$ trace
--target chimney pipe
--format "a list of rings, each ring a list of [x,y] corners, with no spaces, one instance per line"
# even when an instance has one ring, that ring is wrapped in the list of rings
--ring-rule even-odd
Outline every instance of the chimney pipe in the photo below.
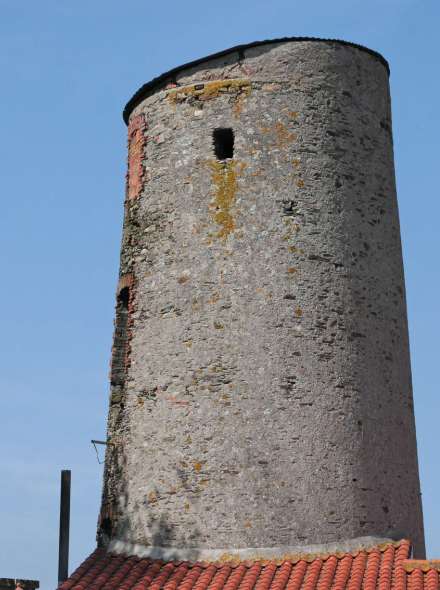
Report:
[[[68,578],[69,539],[70,517],[70,500],[71,478],[71,470],[61,470],[61,477],[60,504],[59,546],[58,579],[58,586]]]

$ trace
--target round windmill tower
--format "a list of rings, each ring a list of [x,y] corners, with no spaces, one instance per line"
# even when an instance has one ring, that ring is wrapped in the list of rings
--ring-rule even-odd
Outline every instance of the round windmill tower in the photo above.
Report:
[[[403,270],[393,162],[388,66],[380,55],[351,43],[310,39],[284,39],[234,48],[172,70],[142,87],[125,108],[129,153],[124,225],[112,364],[108,446],[99,537],[102,544],[141,547],[155,555],[181,556],[225,552],[252,555],[263,551],[288,552],[290,547],[341,542],[360,537],[388,538],[403,534],[413,540],[417,555],[425,553],[412,396]]]

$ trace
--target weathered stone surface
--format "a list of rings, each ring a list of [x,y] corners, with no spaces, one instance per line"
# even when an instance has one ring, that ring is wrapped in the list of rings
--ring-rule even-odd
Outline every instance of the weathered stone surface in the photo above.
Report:
[[[412,399],[404,285],[393,163],[388,75],[383,63],[370,54],[343,45],[305,42],[250,48],[239,62],[238,53],[179,72],[176,88],[156,90],[137,107],[130,118],[145,117],[143,149],[143,171],[137,175],[127,199],[120,276],[134,276],[131,288],[129,363],[124,383],[113,394],[109,418],[109,437],[100,536],[153,546],[221,548],[272,547],[337,541],[366,535],[389,536],[398,532],[416,542],[416,553],[423,554],[423,531]],[[234,157],[222,162],[215,159],[212,134],[219,126],[234,129]]]

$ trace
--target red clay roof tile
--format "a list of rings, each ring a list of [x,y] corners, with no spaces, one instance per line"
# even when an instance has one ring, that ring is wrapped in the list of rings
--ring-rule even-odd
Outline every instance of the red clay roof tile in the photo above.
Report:
[[[280,561],[229,563],[211,563],[167,562],[147,558],[127,557],[108,553],[103,549],[98,549],[60,586],[58,590],[440,590],[439,576],[440,561],[410,559],[411,548],[408,540],[398,542],[350,554],[338,554],[304,558],[292,556],[289,560]]]
[[[298,590],[301,588],[305,574],[306,574],[308,564],[305,560],[300,560],[294,567],[286,587],[286,590]]]

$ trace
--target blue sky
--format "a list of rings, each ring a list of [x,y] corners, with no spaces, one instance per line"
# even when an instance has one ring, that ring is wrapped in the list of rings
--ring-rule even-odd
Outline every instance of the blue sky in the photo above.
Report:
[[[440,76],[437,37],[440,14],[439,0],[307,0],[218,0],[171,0],[167,2],[106,0],[0,0],[0,38],[1,112],[0,155],[2,199],[0,229],[3,287],[0,291],[2,322],[0,386],[1,510],[0,577],[38,578],[43,588],[55,588],[57,568],[59,473],[62,468],[72,468],[71,570],[94,548],[102,473],[89,439],[105,437],[109,362],[122,216],[127,134],[120,114],[125,102],[142,83],[173,66],[242,42],[294,35],[341,38],[363,44],[381,52],[390,62],[396,164],[408,300],[415,400],[428,555],[440,557],[440,485],[437,432],[440,403],[437,388],[439,313],[439,192],[436,172],[438,164]]]

